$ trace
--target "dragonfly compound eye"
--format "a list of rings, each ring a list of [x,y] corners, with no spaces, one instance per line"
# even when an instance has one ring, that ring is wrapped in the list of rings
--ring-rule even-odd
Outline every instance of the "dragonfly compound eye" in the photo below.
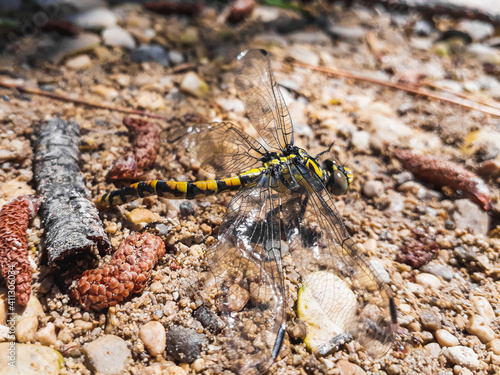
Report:
[[[342,195],[347,192],[348,186],[348,181],[345,175],[340,170],[337,170],[333,171],[328,182],[328,188],[331,193],[335,195]]]

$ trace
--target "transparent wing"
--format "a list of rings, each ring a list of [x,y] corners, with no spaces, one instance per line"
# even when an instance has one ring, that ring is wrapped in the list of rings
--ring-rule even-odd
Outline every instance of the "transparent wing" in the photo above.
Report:
[[[348,234],[330,195],[325,188],[319,177],[298,163],[290,166],[289,196],[282,201],[282,214],[286,237],[290,246],[290,252],[296,267],[305,284],[329,319],[333,321],[340,330],[337,334],[349,333],[360,342],[372,356],[377,357],[387,353],[392,345],[394,332],[396,325],[396,314],[391,292],[370,265],[365,257]]]
[[[232,371],[244,375],[262,374],[270,367],[278,355],[284,336],[285,314],[285,294],[281,258],[281,235],[279,213],[279,195],[270,187],[271,179],[267,174],[263,174],[253,183],[233,197],[228,207],[226,215],[219,231],[219,242],[207,251],[206,258],[209,267],[217,283],[219,308],[226,323],[225,332],[226,342],[224,346]]]
[[[186,128],[181,126],[170,128],[168,134],[169,143],[182,142],[188,151],[193,154],[201,164],[201,167],[208,172],[220,175],[236,174],[243,171],[261,165],[260,158],[264,155],[266,151],[262,145],[243,131],[231,123],[227,122],[222,122],[218,123],[196,124]]]
[[[237,62],[235,83],[241,100],[244,102],[247,114],[251,122],[268,146],[277,150],[284,150],[287,144],[293,144],[293,128],[290,114],[275,80],[271,69],[270,60],[266,51],[256,49],[246,51],[240,54]]]

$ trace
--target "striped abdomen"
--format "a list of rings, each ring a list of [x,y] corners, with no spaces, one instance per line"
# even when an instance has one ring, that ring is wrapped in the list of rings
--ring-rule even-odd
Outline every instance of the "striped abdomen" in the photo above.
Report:
[[[139,182],[127,187],[113,191],[105,195],[100,199],[99,204],[101,207],[105,207],[127,203],[139,198],[154,195],[170,199],[195,199],[217,194],[221,192],[232,190],[237,190],[251,181],[261,173],[264,168],[259,168],[244,173],[240,175],[222,179],[191,182],[183,182],[159,180],[144,182]]]

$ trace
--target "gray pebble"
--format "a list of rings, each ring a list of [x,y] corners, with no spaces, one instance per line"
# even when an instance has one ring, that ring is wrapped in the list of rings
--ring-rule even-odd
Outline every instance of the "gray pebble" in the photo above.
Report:
[[[435,331],[441,328],[441,324],[440,317],[435,313],[433,311],[428,309],[423,311],[420,316],[420,320],[423,326],[426,330]]]
[[[125,369],[128,361],[131,357],[130,349],[127,347],[127,343],[120,337],[113,335],[105,335],[87,344],[83,348],[83,353],[85,357],[85,363],[90,370],[109,375],[122,373]]]
[[[200,357],[202,346],[206,341],[205,335],[197,333],[196,331],[192,329],[174,325],[169,328],[166,334],[166,352],[175,359],[182,362],[191,363]]]
[[[142,44],[141,46],[135,49],[131,52],[130,57],[131,61],[139,63],[144,62],[154,62],[159,64],[163,66],[169,66],[169,62],[168,57],[163,47],[156,45],[148,45]]]
[[[421,271],[429,273],[435,276],[441,277],[445,280],[450,281],[453,277],[453,272],[448,266],[439,264],[437,263],[431,262],[421,268]]]
[[[212,333],[218,333],[223,329],[225,325],[221,318],[214,312],[206,306],[203,305],[197,309],[192,315],[202,324],[204,328],[208,328]]]
[[[114,26],[115,27],[108,28],[103,31],[102,36],[105,45],[110,46],[115,46],[122,47],[127,49],[131,49],[135,48],[135,41],[131,35],[127,31],[120,27]]]
[[[488,213],[480,209],[479,206],[466,199],[461,199],[454,202],[449,211],[449,215],[454,222],[457,228],[469,230],[477,234],[481,234],[486,236],[489,226],[489,217]]]

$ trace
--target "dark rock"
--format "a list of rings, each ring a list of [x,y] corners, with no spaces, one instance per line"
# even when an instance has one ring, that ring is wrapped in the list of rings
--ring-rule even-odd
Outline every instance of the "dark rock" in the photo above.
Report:
[[[145,62],[154,62],[159,64],[163,66],[169,66],[169,62],[167,54],[164,49],[160,46],[156,45],[146,45],[144,44],[139,47],[135,49],[131,52],[130,57],[131,61],[138,63]]]
[[[225,325],[221,318],[214,312],[206,306],[203,305],[197,309],[192,315],[202,324],[204,328],[208,328],[212,333],[218,333],[223,329]]]
[[[182,216],[186,217],[195,213],[195,210],[191,202],[187,201],[186,201],[182,203],[181,203],[179,207],[180,212],[181,216]]]
[[[181,362],[190,363],[194,362],[200,355],[203,344],[207,341],[205,335],[197,333],[195,330],[179,326],[171,326],[166,334],[166,352],[175,359]]]

